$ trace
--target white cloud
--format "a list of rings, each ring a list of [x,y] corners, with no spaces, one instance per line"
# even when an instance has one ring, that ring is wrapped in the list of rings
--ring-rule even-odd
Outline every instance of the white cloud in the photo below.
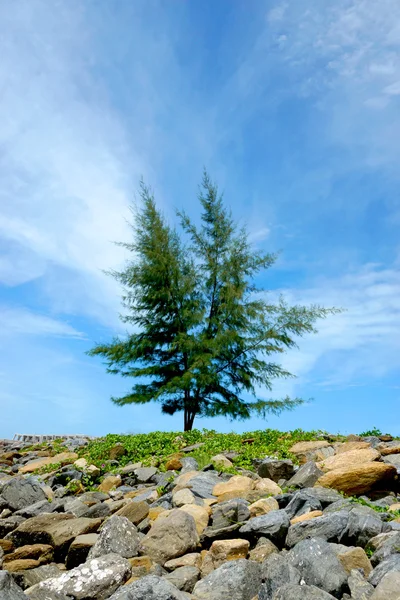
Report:
[[[79,338],[81,339],[85,336],[67,323],[47,316],[36,313],[24,308],[15,308],[4,306],[0,306],[0,336],[20,334],[25,335],[32,335],[66,337]]]

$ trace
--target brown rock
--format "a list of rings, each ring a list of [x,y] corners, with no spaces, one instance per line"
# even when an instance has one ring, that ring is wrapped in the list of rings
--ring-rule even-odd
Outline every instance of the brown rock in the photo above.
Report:
[[[181,489],[183,489],[187,487],[191,487],[189,485],[190,480],[200,473],[197,471],[190,471],[180,475],[180,476],[176,478],[175,482],[175,486],[173,492],[175,492]]]
[[[262,544],[258,545],[252,550],[250,551],[249,555],[249,559],[261,563],[265,561],[271,554],[275,553],[279,553],[278,549],[269,539],[265,539]]]
[[[361,441],[362,441],[362,439],[359,435],[353,434],[349,434],[346,439],[347,439],[348,442]]]
[[[217,468],[220,467],[225,467],[229,468],[233,466],[233,464],[227,457],[222,454],[218,454],[212,457],[211,456],[210,462],[214,464]]]
[[[400,444],[392,446],[390,446],[379,445],[377,449],[381,452],[382,456],[388,456],[386,455],[396,454],[400,453]]]
[[[52,545],[42,544],[35,544],[31,545],[26,545],[18,548],[13,552],[4,556],[4,563],[19,560],[32,559],[39,560],[40,564],[45,564],[53,561],[53,553],[54,551]]]
[[[21,559],[12,561],[3,564],[3,569],[12,572],[16,572],[23,571],[36,568],[40,566],[41,564],[39,560],[29,559]]]
[[[128,559],[128,561],[131,565],[132,569],[132,576],[137,578],[142,577],[148,574],[153,566],[153,562],[149,556],[139,556],[141,557],[136,557]]]
[[[148,517],[150,521],[154,521],[159,517],[161,513],[167,512],[166,509],[160,506],[156,506],[158,507],[150,507]]]
[[[210,507],[204,507],[193,504],[189,504],[181,507],[180,510],[182,510],[193,517],[198,535],[202,535],[201,534],[207,526],[209,521],[209,516],[211,512]]]
[[[392,512],[399,511],[400,511],[400,503],[397,503],[393,504],[388,507],[388,511]]]
[[[275,482],[268,478],[262,478],[256,482],[254,486],[254,490],[261,491],[265,493],[266,495],[269,494],[274,496],[282,493],[282,489]]]
[[[149,505],[143,501],[138,502],[130,502],[114,513],[117,515],[126,517],[129,521],[135,525],[139,523],[149,515]]]
[[[369,463],[378,460],[380,457],[380,453],[372,448],[365,448],[367,449],[355,450],[350,451],[330,457],[323,461],[317,464],[317,467],[321,469],[325,472],[328,472],[334,470],[351,468],[364,463]]]
[[[228,482],[219,483],[214,486],[212,494],[217,497],[228,494],[235,494],[235,496],[230,497],[240,497],[242,493],[247,491],[253,489],[254,485],[254,481],[250,478],[245,476],[233,476]]]
[[[224,563],[228,561],[247,558],[249,550],[250,544],[248,540],[240,539],[231,539],[229,540],[217,540],[213,542],[210,549],[210,553],[212,558],[214,569],[216,569]]]
[[[293,525],[297,523],[310,520],[314,518],[319,517],[323,515],[322,511],[318,510],[313,510],[315,511],[311,511],[308,513],[295,517],[290,521],[291,525]]]
[[[347,574],[351,575],[350,574],[352,569],[363,569],[365,577],[368,577],[372,570],[371,564],[364,550],[360,547],[356,547],[350,549],[347,551],[338,555],[338,557]]]
[[[295,444],[288,450],[294,454],[307,454],[308,452],[316,450],[329,446],[328,442],[324,440],[319,441],[307,441],[299,442]]]
[[[279,504],[274,498],[270,497],[268,498],[264,498],[259,500],[255,502],[249,506],[250,516],[255,517],[265,514],[273,510],[279,510]]]
[[[169,458],[165,466],[165,467],[167,471],[174,470],[179,470],[182,468],[182,464],[180,460],[184,455],[183,453],[177,453]]]
[[[68,569],[73,568],[86,561],[90,550],[96,542],[99,536],[97,533],[89,533],[87,534],[83,534],[78,536],[74,539],[69,547],[67,556],[66,561],[66,565]]]
[[[335,448],[337,456],[338,454],[342,454],[354,450],[359,450],[366,449],[371,447],[371,444],[367,442],[359,441],[347,441],[349,442],[339,443]]]
[[[209,574],[214,570],[214,565],[212,556],[210,551],[203,550],[201,553],[202,560],[201,567],[201,572],[202,578],[206,577]]]
[[[344,468],[330,471],[318,479],[316,486],[332,488],[350,495],[364,494],[370,490],[377,484],[384,483],[390,485],[398,473],[393,465],[377,462],[370,462],[361,464],[348,468]]]
[[[172,571],[178,568],[185,566],[193,566],[200,569],[202,562],[202,558],[200,553],[190,553],[183,556],[166,562],[164,566],[168,571]]]
[[[114,476],[110,475],[106,477],[105,478],[99,486],[98,489],[99,491],[107,493],[108,492],[114,488],[116,488],[120,486],[122,482],[121,481],[121,477],[119,476]]]
[[[380,436],[379,437],[380,441],[383,442],[389,442],[393,441],[393,436],[392,436],[389,434],[384,434]]]
[[[110,448],[109,452],[109,456],[110,460],[118,460],[127,453],[122,443],[117,443],[112,447]]]
[[[51,457],[46,457],[40,458],[23,466],[19,468],[19,474],[31,473],[36,470],[52,464],[56,465],[58,464],[65,465],[74,462],[78,457],[77,453],[69,452],[64,452]]]
[[[14,548],[13,543],[11,540],[4,539],[0,539],[0,549],[1,549],[6,553],[11,552],[13,549]]]

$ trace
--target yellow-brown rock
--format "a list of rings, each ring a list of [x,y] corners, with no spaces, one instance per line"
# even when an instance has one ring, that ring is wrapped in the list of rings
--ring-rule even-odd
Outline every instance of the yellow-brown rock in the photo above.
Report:
[[[46,457],[40,458],[29,463],[19,468],[19,473],[22,474],[31,473],[38,469],[51,465],[55,465],[59,464],[64,465],[71,463],[78,459],[78,454],[71,452],[63,452],[56,455],[52,457]]]
[[[102,492],[107,493],[113,489],[119,487],[121,484],[121,478],[122,477],[118,476],[108,475],[110,476],[105,477],[101,484],[98,486],[98,490]]]
[[[197,471],[189,471],[189,472],[181,474],[180,476],[176,478],[175,483],[174,492],[187,487],[190,487],[189,483],[192,478],[199,474],[199,472]]]
[[[250,544],[248,540],[240,539],[231,539],[229,540],[217,540],[212,543],[210,550],[214,568],[217,568],[227,561],[241,559],[245,559],[248,555]]]
[[[354,547],[345,552],[339,554],[338,557],[347,574],[351,575],[350,574],[352,569],[363,569],[365,577],[368,577],[372,570],[371,564],[364,550],[360,547]]]
[[[268,498],[260,499],[249,506],[250,515],[252,518],[258,516],[265,514],[273,510],[279,510],[279,505],[275,498],[270,497]]]
[[[266,494],[274,495],[274,496],[282,493],[282,489],[272,480],[268,478],[263,478],[257,481],[256,481],[254,486],[254,490],[262,491]]]
[[[169,512],[166,509],[160,506],[156,506],[158,507],[151,507],[149,510],[148,517],[150,521],[155,521],[160,515],[161,514],[165,512]]]
[[[176,507],[180,507],[186,504],[196,504],[196,499],[194,495],[190,489],[185,488],[173,493],[173,498],[172,496],[173,503]]]
[[[149,556],[139,556],[137,557],[127,559],[131,565],[132,569],[132,577],[138,578],[147,575],[154,564]]]
[[[261,563],[265,561],[270,555],[275,553],[279,553],[278,548],[269,540],[265,538],[263,544],[257,546],[249,552],[249,559]]]
[[[14,546],[12,540],[0,539],[0,549],[2,549],[5,553],[10,552],[13,550]]]
[[[367,449],[371,447],[371,444],[367,442],[357,441],[347,441],[349,442],[340,443],[335,446],[336,455],[345,453],[350,451]]]
[[[181,557],[174,559],[172,559],[166,563],[165,562],[164,568],[171,571],[184,566],[192,566],[200,569],[202,562],[202,558],[200,553],[189,553]]]
[[[221,483],[216,484],[213,489],[213,495],[218,497],[223,495],[230,494],[236,494],[230,497],[239,497],[243,493],[253,489],[254,485],[254,481],[250,478],[245,476],[233,476],[229,481]]]
[[[139,502],[129,502],[115,513],[116,515],[125,517],[136,526],[139,523],[148,516],[149,512],[149,506],[146,502],[143,501]]]
[[[346,468],[329,471],[319,478],[316,485],[335,489],[349,495],[357,495],[366,493],[379,483],[389,484],[393,481],[397,474],[396,468],[392,465],[379,462],[369,462]]]
[[[39,567],[41,564],[39,560],[29,559],[19,559],[13,561],[7,562],[3,564],[3,569],[12,572],[17,572],[31,569]]]
[[[206,577],[209,574],[214,570],[214,565],[212,556],[210,551],[204,550],[201,553],[202,562],[201,565],[201,574],[202,578]]]
[[[40,564],[50,563],[53,559],[53,555],[54,551],[52,545],[42,544],[33,544],[19,547],[11,553],[4,555],[4,563],[19,560],[32,559],[39,560]]]
[[[198,535],[200,535],[208,525],[211,509],[208,507],[199,506],[194,504],[190,504],[181,506],[179,510],[182,510],[193,517]]]
[[[174,470],[179,470],[182,468],[182,464],[180,460],[184,455],[181,452],[170,457],[165,466],[165,467],[167,471]]]
[[[330,457],[319,463],[317,463],[317,467],[326,472],[334,470],[351,468],[364,463],[369,463],[375,461],[380,458],[380,453],[371,447],[366,449],[354,450],[350,451]]]
[[[400,511],[400,503],[397,503],[393,504],[388,507],[388,511],[392,512],[399,511]]]
[[[385,448],[384,444],[378,446],[378,450],[380,451],[383,456],[400,453],[400,444],[394,446],[386,447]]]
[[[331,444],[324,440],[319,441],[308,441],[298,442],[291,447],[290,450],[293,454],[307,454],[308,452],[312,452],[321,448],[327,447]]]
[[[306,521],[311,520],[317,517],[319,517],[323,515],[322,511],[318,510],[314,510],[316,511],[311,511],[308,513],[306,513],[297,517],[295,517],[290,521],[291,525],[293,525],[297,523]]]

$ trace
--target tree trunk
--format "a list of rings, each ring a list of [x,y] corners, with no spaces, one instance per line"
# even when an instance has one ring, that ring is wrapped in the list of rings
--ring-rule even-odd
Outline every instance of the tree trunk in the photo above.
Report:
[[[195,417],[196,413],[188,407],[185,407],[184,414],[184,431],[190,431],[192,430]]]

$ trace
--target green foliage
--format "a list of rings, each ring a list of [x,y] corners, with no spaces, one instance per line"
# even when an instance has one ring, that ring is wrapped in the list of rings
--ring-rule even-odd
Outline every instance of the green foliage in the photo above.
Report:
[[[372,428],[372,429],[364,431],[359,434],[361,437],[365,437],[374,436],[378,437],[382,435],[382,431],[379,429],[375,427]]]
[[[235,419],[248,419],[254,413],[264,418],[268,413],[279,414],[282,410],[292,409],[303,402],[300,398],[262,399],[256,396],[259,389],[271,391],[274,379],[294,377],[272,358],[297,346],[295,339],[316,331],[315,322],[339,311],[315,305],[310,306],[288,305],[282,297],[273,303],[265,291],[256,285],[256,278],[274,264],[277,255],[253,250],[245,228],[239,229],[210,178],[205,172],[198,196],[202,211],[200,228],[184,213],[178,213],[182,235],[169,226],[157,208],[150,190],[142,183],[140,190],[142,205],[134,214],[134,242],[120,244],[131,253],[132,259],[123,271],[110,273],[123,287],[123,305],[127,312],[120,319],[134,328],[134,332],[110,342],[96,345],[88,354],[104,358],[109,372],[137,379],[129,393],[112,401],[119,405],[159,401],[165,414],[184,411],[184,430],[191,430],[196,416],[225,416]]]
[[[396,519],[400,517],[400,510],[392,511],[388,511],[388,507],[384,507],[378,506],[360,497],[350,497],[351,502],[359,504],[363,506],[366,506],[370,508],[379,513],[383,513],[388,514],[388,520],[392,520]]]
[[[161,464],[165,462],[169,456],[177,452],[183,447],[202,442],[205,443],[200,449],[186,455],[199,459],[202,467],[209,462],[211,457],[224,451],[234,451],[240,453],[234,462],[234,467],[250,468],[254,459],[263,457],[268,455],[280,458],[291,458],[296,462],[296,457],[289,452],[290,447],[298,441],[307,441],[316,439],[321,433],[316,431],[306,432],[299,429],[289,432],[268,429],[240,434],[236,433],[223,434],[212,430],[194,430],[182,433],[174,432],[155,432],[147,434],[127,435],[110,434],[105,437],[91,441],[88,446],[80,451],[81,456],[85,457],[88,461],[102,468],[109,456],[110,448],[118,442],[122,443],[127,453],[118,460],[122,466],[130,462],[143,462],[146,466],[156,460]],[[242,442],[249,439],[254,439],[254,443],[248,444]]]
[[[33,471],[34,475],[41,475],[54,472],[58,470],[62,467],[62,463],[53,463],[45,465],[44,466]]]

